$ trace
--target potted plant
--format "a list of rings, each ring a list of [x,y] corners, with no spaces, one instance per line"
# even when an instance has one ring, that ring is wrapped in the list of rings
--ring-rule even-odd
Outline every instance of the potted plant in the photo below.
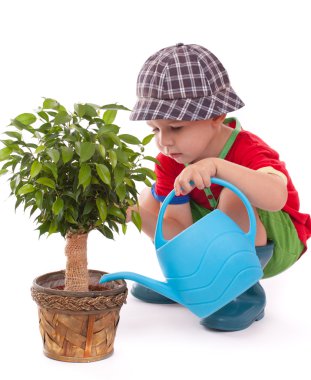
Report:
[[[39,317],[39,324],[44,346],[44,352],[47,356],[58,360],[80,362],[88,362],[105,358],[113,352],[114,337],[119,319],[119,311],[127,296],[126,283],[122,280],[101,285],[97,282],[104,272],[87,269],[87,235],[93,230],[97,230],[107,238],[112,239],[119,230],[126,232],[126,209],[137,202],[138,193],[135,181],[141,181],[150,186],[148,177],[154,179],[154,171],[142,166],[142,159],[154,161],[152,157],[144,155],[144,147],[152,140],[152,135],[147,136],[141,141],[135,136],[120,133],[120,128],[114,122],[118,110],[128,110],[125,106],[114,104],[99,106],[92,104],[75,104],[74,111],[70,112],[56,100],[45,98],[41,107],[35,113],[23,113],[14,118],[4,133],[7,138],[0,141],[5,145],[0,151],[0,160],[2,164],[0,174],[11,173],[10,179],[11,195],[16,196],[16,207],[23,204],[24,210],[29,209],[38,226],[39,235],[59,233],[66,239],[65,252],[67,261],[65,270],[46,274],[35,279],[31,290],[33,299],[38,303]],[[132,220],[140,231],[141,221],[139,213],[133,212]]]

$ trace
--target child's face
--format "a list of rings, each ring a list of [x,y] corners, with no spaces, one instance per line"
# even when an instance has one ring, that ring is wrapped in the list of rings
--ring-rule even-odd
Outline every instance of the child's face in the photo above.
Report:
[[[165,155],[170,157],[179,163],[183,164],[196,162],[204,158],[215,156],[217,153],[218,145],[215,138],[219,130],[218,126],[221,125],[222,119],[221,121],[213,119],[194,121],[160,120],[150,120],[147,123],[152,129],[155,134],[155,139],[158,149]]]

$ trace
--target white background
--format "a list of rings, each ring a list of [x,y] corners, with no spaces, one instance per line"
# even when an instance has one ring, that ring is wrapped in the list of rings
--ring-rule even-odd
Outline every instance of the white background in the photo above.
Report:
[[[278,151],[288,167],[301,198],[301,210],[311,212],[309,154],[311,133],[309,119],[311,78],[310,34],[311,36],[309,1],[218,1],[138,1],[121,1],[9,0],[0,3],[0,110],[0,129],[4,130],[10,119],[24,112],[32,112],[41,102],[41,96],[55,98],[70,109],[75,102],[91,102],[101,104],[116,102],[132,107],[135,101],[136,77],[144,61],[155,51],[179,42],[201,44],[215,53],[227,68],[234,88],[247,105],[235,114],[245,128],[258,134]],[[90,364],[63,363],[47,359],[42,353],[42,346],[37,324],[37,310],[29,292],[33,277],[65,267],[64,242],[60,236],[39,239],[33,223],[20,209],[14,214],[14,200],[9,197],[9,185],[3,176],[0,180],[1,288],[1,355],[0,378],[54,379],[73,378],[138,379],[197,378],[238,379],[289,378],[310,379],[311,328],[310,323],[310,252],[284,274],[263,281],[267,296],[266,317],[246,330],[234,333],[221,333],[203,330],[195,316],[179,306],[145,305],[129,295],[127,304],[122,308],[114,355],[106,360]],[[162,279],[151,241],[130,226],[127,235],[118,237],[112,243],[93,231],[89,239],[89,267],[108,271],[131,270]],[[143,136],[149,133],[145,122],[129,122],[126,112],[117,119],[125,132]],[[149,154],[156,154],[155,147],[149,147]]]

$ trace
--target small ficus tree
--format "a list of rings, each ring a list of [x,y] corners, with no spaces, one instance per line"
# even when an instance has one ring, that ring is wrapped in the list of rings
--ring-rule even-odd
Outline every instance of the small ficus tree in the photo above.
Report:
[[[151,140],[153,135],[146,136],[141,142],[137,137],[127,134],[120,134],[120,127],[113,123],[118,110],[128,110],[125,106],[113,104],[99,106],[92,104],[75,104],[74,111],[70,112],[56,100],[45,98],[42,106],[34,113],[23,113],[13,119],[4,134],[9,138],[0,141],[6,146],[0,150],[0,161],[4,162],[0,171],[0,175],[9,172],[13,175],[9,178],[12,194],[16,196],[16,207],[23,204],[24,210],[29,209],[30,215],[34,214],[40,235],[59,232],[66,240],[65,252],[67,257],[65,290],[78,291],[88,291],[87,255],[86,250],[88,232],[96,229],[109,239],[113,238],[115,232],[119,233],[119,227],[126,233],[126,209],[137,202],[138,192],[134,181],[141,181],[150,186],[149,178],[155,179],[154,171],[142,166],[142,159],[156,161],[151,156],[144,156],[144,148]],[[138,213],[132,211],[132,220],[140,231],[141,221]]]

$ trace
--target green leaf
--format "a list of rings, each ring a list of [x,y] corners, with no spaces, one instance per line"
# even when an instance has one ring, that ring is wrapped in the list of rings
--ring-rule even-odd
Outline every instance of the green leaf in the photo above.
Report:
[[[93,209],[93,201],[87,201],[85,204],[85,205],[82,215],[86,215],[90,213]]]
[[[49,230],[48,229],[49,235],[50,235],[56,232],[57,232],[58,228],[58,224],[56,220],[54,219],[53,219],[50,225]]]
[[[27,167],[27,171],[32,159],[32,155],[30,153],[26,152],[23,157],[20,164],[21,164],[21,169],[25,169],[23,168]]]
[[[79,141],[75,143],[75,150],[80,157],[81,143]]]
[[[100,136],[104,134],[106,134],[110,132],[115,133],[113,134],[118,134],[120,129],[121,128],[114,124],[107,124],[99,128],[98,132],[98,136]]]
[[[141,144],[140,140],[136,137],[129,134],[121,134],[123,135],[119,135],[119,138],[126,143],[134,145],[138,145]]]
[[[49,122],[43,124],[36,130],[43,134],[48,135],[48,132],[49,134],[51,127],[52,129],[52,124]]]
[[[144,146],[148,144],[154,137],[155,135],[153,134],[151,134],[147,136],[142,140],[142,143]]]
[[[133,171],[136,172],[144,174],[150,178],[154,180],[156,180],[156,175],[154,171],[148,168],[140,168]]]
[[[131,179],[133,179],[135,181],[144,181],[146,177],[146,175],[142,174],[133,174],[132,176],[131,174]]]
[[[107,216],[107,206],[105,200],[101,198],[97,198],[96,201],[96,205],[99,212],[100,218],[103,223],[106,220]]]
[[[122,183],[123,183],[124,178],[125,174],[125,168],[123,166],[117,165],[117,166],[114,171],[114,178],[116,186],[118,186]]]
[[[47,221],[43,223],[36,229],[39,230],[40,234],[39,232],[39,237],[47,232],[48,232],[50,226],[50,222],[48,221]]]
[[[87,129],[82,127],[78,124],[72,124],[71,123],[70,128],[74,128],[78,133],[75,133],[75,135],[79,138],[75,140],[81,140],[81,137],[85,138],[84,139],[84,140],[89,141],[91,140],[91,134]]]
[[[10,126],[11,125],[12,125],[16,127],[16,128],[20,130],[24,130],[24,129],[30,132],[30,133],[34,133],[34,128],[32,126],[26,125],[15,119],[13,119],[12,118]]]
[[[111,186],[111,177],[109,169],[103,164],[96,164],[96,170],[98,175],[103,182],[108,185]]]
[[[0,176],[1,176],[7,173],[9,171],[5,169],[1,169],[0,172]]]
[[[18,198],[17,199],[17,200],[15,204],[15,211],[17,208],[17,206],[18,208],[21,203],[22,203],[23,199],[22,197]]]
[[[11,149],[12,149],[12,151],[17,153],[21,155],[22,155],[24,154],[24,150],[19,147],[18,145],[13,144],[8,147]],[[15,159],[17,157],[15,156],[14,156]],[[11,156],[12,157],[13,159],[13,156]],[[20,156],[19,157],[20,159]]]
[[[133,210],[132,210],[131,214],[131,218],[133,222],[139,231],[141,231],[142,226],[142,222],[141,217],[139,213]]]
[[[40,147],[39,145],[35,151],[35,153],[39,153],[45,150],[45,146],[44,145],[40,145]]]
[[[30,171],[30,173],[31,178],[33,178],[37,176],[40,172],[42,168],[42,164],[36,160],[32,163]]]
[[[40,141],[41,140],[41,136],[39,132],[35,131],[34,134],[34,138],[35,136],[37,140]],[[37,144],[36,147],[37,149]]]
[[[98,231],[102,233],[105,237],[109,239],[113,239],[114,237],[113,238],[113,233],[107,226],[103,225],[99,225],[97,228]]]
[[[56,164],[55,164],[51,162],[46,162],[43,166],[43,170],[48,170],[48,172],[51,172],[56,181],[58,177],[58,172]]]
[[[58,215],[63,212],[64,203],[62,199],[58,197],[55,201],[52,206],[52,210],[54,214],[54,215]]]
[[[12,153],[12,149],[8,147],[1,149],[0,152],[0,161],[6,160],[10,155]]]
[[[4,139],[6,140],[1,140],[1,141],[4,145],[9,146],[16,145],[17,142],[12,140],[13,139]]]
[[[122,231],[125,236],[127,229],[127,224],[122,224]]]
[[[110,110],[112,109],[105,111],[103,115],[103,120],[106,124],[110,124],[114,121],[117,114],[117,110]]]
[[[116,155],[115,151],[111,150],[109,150],[109,157],[113,170],[116,167],[117,163],[117,153]]]
[[[91,183],[91,176],[92,178],[91,172],[91,168],[89,165],[85,164],[83,164],[80,169],[79,172],[79,182],[78,186],[82,185],[84,189]]]
[[[74,152],[73,151],[70,147],[62,146],[61,149],[62,159],[64,164],[65,164],[71,160],[73,156]]]
[[[46,98],[43,103],[43,109],[59,109],[57,108],[61,105],[55,100],[50,98]]]
[[[55,117],[54,121],[54,125],[64,124],[71,121],[71,116],[65,111],[60,111]]]
[[[14,119],[17,121],[21,123],[26,126],[28,126],[35,122],[37,119],[35,115],[31,113],[24,113],[19,115]]]
[[[90,117],[94,117],[98,116],[96,109],[91,105],[90,104],[86,104],[85,107],[85,114]]]
[[[42,209],[43,199],[43,192],[41,191],[36,191],[35,196],[36,204],[39,209]]]
[[[110,209],[109,207],[108,214],[111,215],[115,216],[120,219],[125,220],[125,217],[123,213],[120,209],[121,208],[115,207],[117,206],[112,206]]]
[[[17,132],[5,132],[5,134],[11,137],[13,137],[19,140],[21,140],[22,136],[21,133]]]
[[[108,105],[104,105],[100,107],[101,109],[118,110],[122,110],[131,111],[131,110],[122,105],[112,104],[106,104]]]
[[[116,188],[116,192],[118,196],[120,201],[122,202],[124,199],[126,195],[126,188],[124,184],[122,183]]]
[[[118,158],[118,162],[120,162],[124,164],[127,164],[129,160],[128,154],[120,149],[119,149],[115,151],[117,152],[116,153]]]
[[[74,219],[72,215],[68,212],[65,212],[65,220],[72,224],[78,224]]]
[[[65,107],[61,105],[59,105],[58,110],[59,111],[63,111],[67,113],[67,111]]]
[[[101,156],[105,159],[106,157],[106,150],[104,146],[100,144],[98,145],[96,145],[96,147]]]
[[[135,184],[133,180],[130,179],[125,177],[124,179],[124,183],[126,184],[130,187],[135,188]]]
[[[101,184],[99,180],[98,181],[97,177],[93,176],[92,175],[91,184],[95,184],[100,185]]]
[[[88,160],[94,155],[96,146],[95,145],[95,144],[88,142],[83,142],[81,143],[80,144],[80,161],[83,162],[87,161]]]
[[[17,194],[20,195],[24,195],[32,192],[36,190],[34,186],[30,184],[26,184],[24,185],[19,189]]]
[[[49,122],[49,117],[47,113],[43,111],[41,111],[37,112],[37,113],[41,118],[47,122]]]
[[[59,161],[60,155],[59,151],[56,149],[48,149],[46,152],[55,164],[56,163]]]
[[[111,138],[111,139],[114,143],[120,147],[122,146],[122,145],[121,141],[117,135],[112,132],[110,132],[106,134]]]
[[[142,159],[146,160],[151,161],[155,163],[160,166],[161,165],[159,161],[155,158],[151,156],[144,156],[144,158]]]
[[[81,104],[75,104],[74,107],[75,111],[79,117],[83,117],[85,113],[86,109],[85,105]]]
[[[148,178],[147,178],[143,181],[148,187],[152,187],[152,184]]]
[[[51,179],[47,177],[41,177],[37,179],[36,182],[42,185],[49,187],[53,189],[55,189],[56,185],[54,181]]]
[[[37,145],[32,143],[25,144],[26,147],[30,147],[36,149],[37,147]]]

